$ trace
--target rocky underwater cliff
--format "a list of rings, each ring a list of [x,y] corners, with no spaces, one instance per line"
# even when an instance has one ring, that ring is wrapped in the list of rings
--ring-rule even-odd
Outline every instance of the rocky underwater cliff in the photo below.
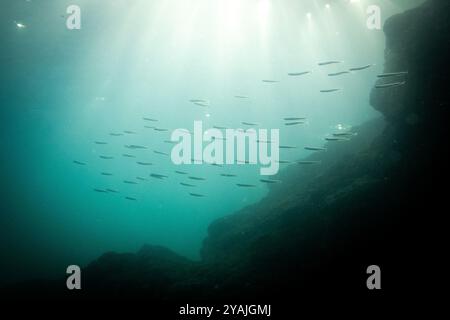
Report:
[[[305,160],[322,160],[321,165],[293,165],[282,171],[279,177],[284,183],[271,186],[269,194],[260,202],[211,223],[201,253],[201,262],[190,261],[162,247],[145,246],[137,253],[106,253],[83,269],[83,290],[75,293],[65,290],[65,281],[28,284],[8,288],[9,295],[20,294],[25,290],[31,294],[39,292],[39,297],[76,297],[81,299],[134,298],[163,301],[267,301],[275,300],[295,301],[304,296],[316,297],[336,294],[335,298],[352,297],[364,298],[374,294],[366,289],[366,268],[373,264],[379,265],[383,273],[382,288],[385,295],[414,295],[415,290],[435,284],[441,253],[439,247],[446,197],[445,185],[449,175],[446,153],[449,127],[449,113],[450,1],[430,0],[420,7],[392,17],[386,23],[385,72],[408,71],[405,85],[393,88],[373,89],[370,99],[372,106],[382,114],[381,118],[354,128],[356,135],[348,142],[330,142],[327,151],[313,154]],[[48,289],[41,293],[43,286]]]

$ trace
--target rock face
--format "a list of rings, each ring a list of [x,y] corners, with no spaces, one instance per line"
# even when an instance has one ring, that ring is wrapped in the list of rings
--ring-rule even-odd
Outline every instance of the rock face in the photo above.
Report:
[[[450,1],[433,0],[415,9],[393,17],[386,22],[385,31],[387,38],[385,72],[408,71],[405,86],[383,89],[373,89],[371,100],[373,107],[382,113],[383,119],[370,122],[354,129],[359,134],[344,144],[330,144],[327,153],[312,154],[308,160],[322,159],[322,165],[309,167],[293,166],[281,172],[283,183],[272,187],[268,196],[259,203],[211,223],[202,251],[202,262],[195,263],[180,257],[164,248],[147,246],[135,254],[107,253],[85,268],[86,286],[82,297],[95,298],[122,297],[138,297],[165,301],[220,300],[226,299],[260,301],[254,299],[279,298],[288,303],[297,301],[300,295],[313,296],[336,292],[341,297],[367,297],[366,268],[373,263],[385,270],[384,282],[387,293],[405,295],[432,282],[429,261],[436,265],[440,256],[438,246],[439,227],[442,214],[435,206],[445,201],[446,191],[437,183],[449,181],[448,167],[444,154],[448,135],[449,107],[449,85],[450,29],[449,23]]]

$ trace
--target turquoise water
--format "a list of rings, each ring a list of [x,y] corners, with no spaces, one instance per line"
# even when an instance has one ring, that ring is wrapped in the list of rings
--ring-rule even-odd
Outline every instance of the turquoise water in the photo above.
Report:
[[[163,245],[192,259],[198,259],[201,244],[212,221],[258,201],[268,192],[267,185],[260,183],[259,165],[231,165],[217,167],[205,164],[175,166],[167,156],[156,154],[154,150],[170,153],[172,145],[165,143],[175,128],[192,129],[194,120],[202,120],[205,128],[216,126],[243,128],[242,122],[257,122],[260,128],[280,129],[280,144],[298,146],[294,149],[280,150],[280,159],[293,161],[309,154],[305,146],[322,146],[329,134],[348,129],[378,115],[369,107],[368,97],[377,75],[383,70],[384,36],[381,30],[369,30],[366,26],[366,2],[330,1],[330,8],[325,7],[326,1],[180,1],[3,1],[1,14],[2,37],[1,66],[2,160],[1,248],[2,272],[8,275],[3,281],[30,275],[63,274],[66,264],[83,265],[107,251],[136,251],[145,243]],[[419,2],[379,1],[383,20]],[[72,3],[81,7],[81,30],[67,30],[65,9]],[[305,124],[285,127],[283,117],[307,117]],[[370,64],[367,70],[332,77],[327,74]],[[186,171],[193,176],[205,177],[206,181],[189,181],[174,170]],[[207,99],[209,107],[194,105],[189,99]],[[143,150],[127,150],[127,143],[148,146]],[[339,64],[318,67],[319,61],[338,60]],[[257,184],[257,188],[238,188],[235,183]],[[168,175],[164,180],[150,178],[151,173]],[[287,73],[311,71],[308,75],[293,77]],[[98,193],[96,189],[116,189],[118,193]],[[159,132],[144,126],[167,128],[169,132]],[[178,183],[187,182],[197,185],[191,190]],[[331,93],[319,92],[333,87],[342,90]],[[136,161],[151,162],[152,166],[140,166]],[[205,194],[202,198],[192,197],[189,192]],[[222,177],[220,173],[235,174],[235,178]],[[277,83],[263,83],[263,79],[276,79]],[[145,121],[143,117],[156,118],[158,122]],[[132,180],[138,184],[124,184],[123,180]],[[124,153],[133,154],[136,158],[122,157]],[[101,154],[115,159],[100,159]],[[74,159],[87,165],[76,165]],[[142,176],[149,181],[136,180]],[[236,95],[249,97],[240,100]],[[123,133],[113,137],[109,133]]]

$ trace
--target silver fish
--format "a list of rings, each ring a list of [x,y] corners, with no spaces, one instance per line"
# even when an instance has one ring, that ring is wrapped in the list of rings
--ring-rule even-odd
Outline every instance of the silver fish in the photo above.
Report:
[[[189,193],[191,196],[196,197],[205,197],[205,195],[194,193]]]
[[[282,118],[286,121],[293,121],[302,120],[306,120],[306,117],[285,117],[287,118]]]
[[[307,71],[303,72],[298,72],[288,73],[289,76],[300,76],[305,75],[311,73],[311,71]]]
[[[377,75],[378,78],[383,78],[399,76],[407,75],[408,73],[408,71],[403,71],[405,72],[399,72],[385,73]]]
[[[406,82],[404,81],[402,82],[398,82],[383,84],[376,85],[375,88],[379,89],[382,88],[388,88],[402,86],[406,84]]]
[[[147,149],[147,147],[139,145],[126,145],[123,147],[130,149]]]
[[[338,91],[342,90],[341,89],[337,89],[337,88],[335,89],[324,89],[319,91],[322,93],[330,93]]]
[[[319,164],[322,162],[320,161],[299,161],[296,163],[303,165],[308,165]]]
[[[324,66],[334,64],[338,64],[342,62],[340,61],[333,60],[331,61],[327,61],[318,63],[319,66]]]
[[[236,175],[234,174],[220,174],[221,176],[226,177],[236,177]]]
[[[207,179],[204,178],[191,176],[187,177],[192,180],[203,181]]]
[[[86,165],[86,163],[81,161],[75,160],[73,160],[73,163],[80,165]]]
[[[306,147],[303,149],[311,151],[325,151],[326,149],[327,148],[319,147]]]
[[[359,67],[354,67],[349,69],[349,71],[358,71],[367,69],[373,66],[374,65],[371,64],[367,65]]]
[[[236,185],[240,187],[245,187],[247,188],[256,187],[256,185],[250,184],[237,183]]]
[[[149,166],[153,164],[149,162],[145,162],[137,161],[136,163],[140,165],[147,166]]]
[[[196,186],[191,184],[180,182],[180,185],[190,187],[196,187]]]
[[[134,158],[136,157],[134,155],[126,154],[122,154],[123,157]]]
[[[281,164],[288,164],[292,163],[292,161],[284,160],[278,160],[277,162]]]
[[[351,72],[347,71],[343,71],[341,72],[334,73],[330,73],[327,75],[331,77],[333,76],[337,76],[345,74],[349,74]]]
[[[261,179],[259,180],[264,183],[272,184],[280,182],[279,180],[262,179]]]
[[[160,179],[168,178],[168,176],[160,174],[151,173],[150,176],[151,177],[155,178]]]

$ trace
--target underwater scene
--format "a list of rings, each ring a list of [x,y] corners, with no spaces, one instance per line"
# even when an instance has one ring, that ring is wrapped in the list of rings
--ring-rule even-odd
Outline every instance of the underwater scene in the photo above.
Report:
[[[440,153],[448,135],[448,104],[449,2],[438,0],[100,0],[96,1],[7,0],[1,1],[1,125],[0,290],[8,299],[38,301],[142,300],[162,309],[160,319],[207,318],[277,318],[298,300],[354,297],[371,301],[410,292],[408,288],[429,284],[407,266],[431,260],[432,251],[416,235],[428,222],[418,219],[441,199],[434,182],[446,177],[445,157]]]

